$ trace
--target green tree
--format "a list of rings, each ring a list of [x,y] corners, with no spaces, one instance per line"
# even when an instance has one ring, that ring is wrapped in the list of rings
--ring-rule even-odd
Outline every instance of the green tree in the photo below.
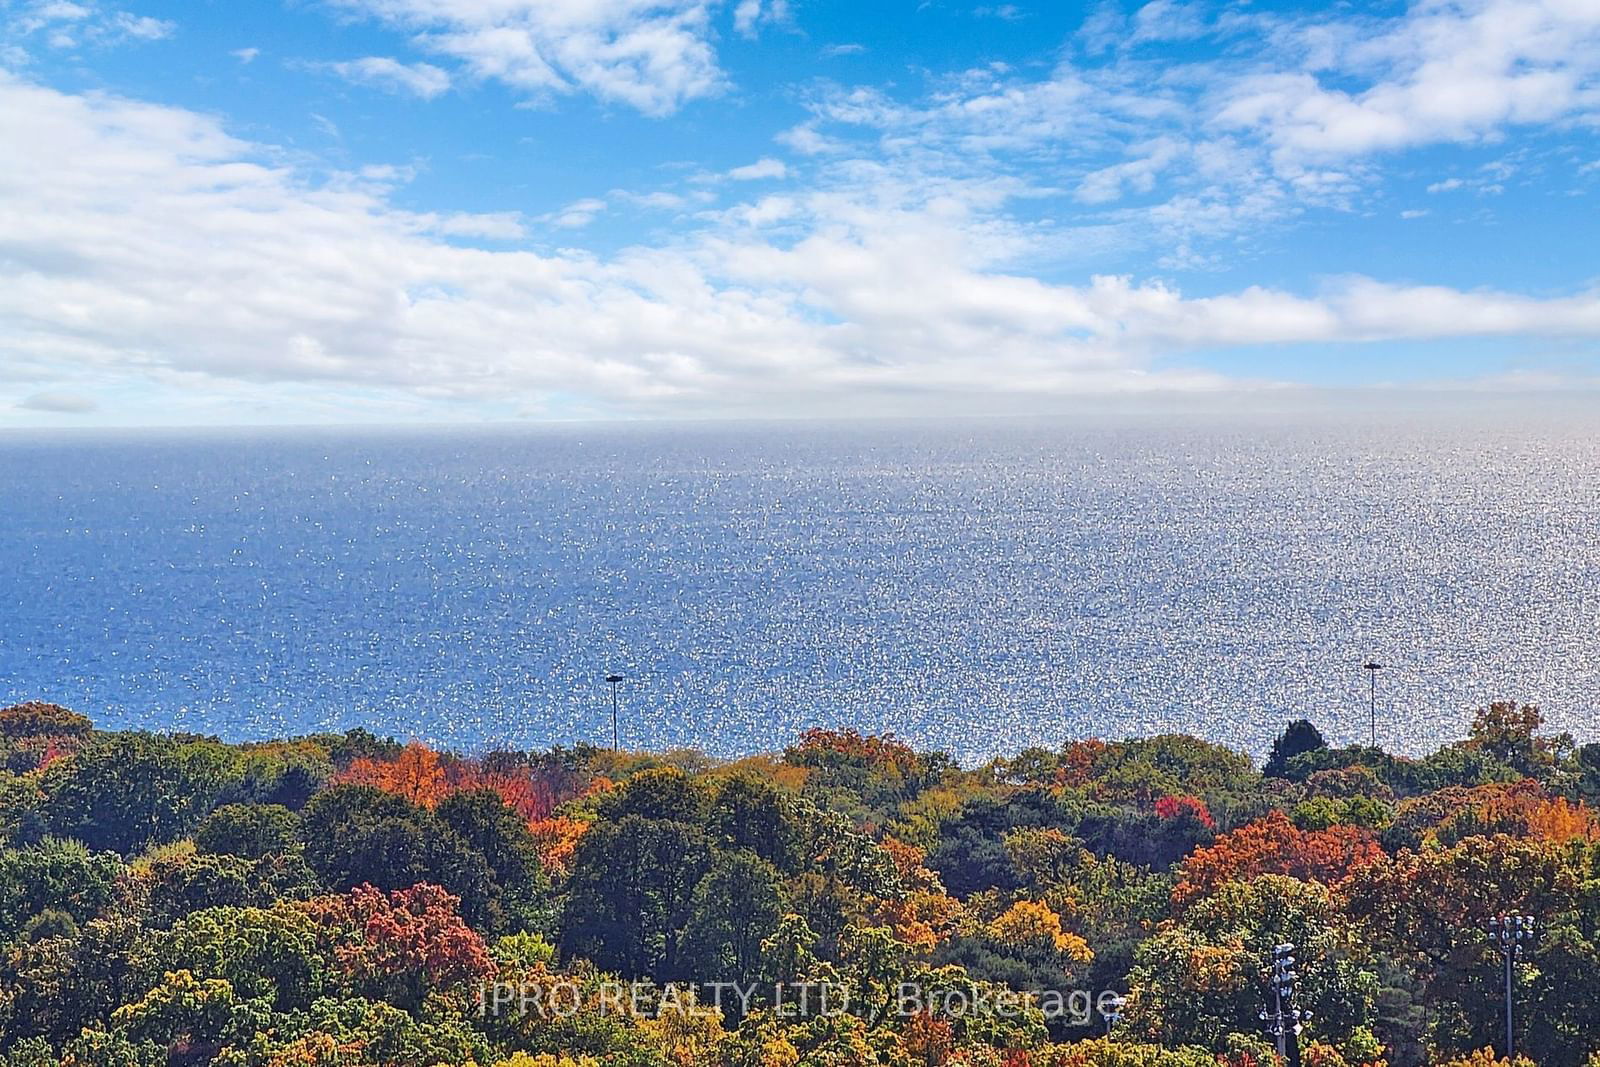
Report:
[[[297,812],[334,776],[333,764],[326,751],[314,744],[303,742],[290,744],[278,744],[249,748],[243,753],[240,779],[228,792],[225,798],[228,802],[283,806]]]
[[[141,997],[116,1009],[111,1015],[112,1035],[123,1037],[135,1045],[145,1043],[167,1050],[169,1065],[173,1060],[205,1063],[230,1043],[267,1028],[270,1012],[266,1004],[241,998],[225,979],[198,980],[186,969],[165,975]]]
[[[157,857],[149,866],[148,923],[153,926],[164,927],[199,909],[227,906],[235,907],[264,905],[271,902],[272,886],[259,879],[254,862],[234,855],[176,852],[169,856]]]
[[[42,812],[52,834],[78,838],[94,849],[110,849],[128,856],[152,844],[171,842],[190,833],[213,808],[221,794],[239,776],[239,758],[233,750],[210,740],[187,741],[136,733],[102,735],[77,754],[54,762],[44,773]]]
[[[1129,1027],[1133,1033],[1169,1044],[1220,1045],[1231,1034],[1257,1033],[1272,948],[1283,941],[1295,944],[1302,1006],[1314,1012],[1308,1038],[1322,1038],[1337,1044],[1351,1040],[1374,1022],[1378,977],[1365,963],[1363,941],[1334,908],[1327,887],[1278,875],[1265,875],[1248,882],[1230,882],[1192,906],[1174,922],[1139,947],[1130,981]]]
[[[640,772],[603,798],[599,811],[604,817],[617,821],[632,816],[653,820],[667,820],[698,824],[703,820],[708,802],[707,792],[702,784],[677,768],[661,767]]]
[[[279,1010],[304,1009],[331,989],[330,960],[319,952],[316,925],[303,908],[281,903],[268,908],[219,907],[199,910],[178,920],[170,929],[152,935],[140,964],[141,979],[153,985],[166,972],[187,968],[199,979],[223,978],[245,998],[264,998]]]
[[[92,851],[79,841],[47,838],[37,845],[25,849],[0,851],[0,941],[14,935],[27,920],[47,910],[62,910],[80,923],[95,917],[111,898],[123,865],[114,853]]]
[[[580,841],[569,886],[562,935],[563,953],[587,957],[600,967],[633,978],[671,979],[679,976],[682,933],[690,917],[693,892],[711,862],[711,848],[703,831],[688,823],[629,815],[618,821],[602,820]]]
[[[42,818],[39,809],[43,801],[43,794],[38,782],[38,774],[18,775],[0,769],[0,848],[24,844],[36,839],[43,831]]]
[[[304,811],[301,832],[306,860],[326,887],[341,892],[364,884],[387,890],[403,889],[424,882],[440,885],[461,899],[462,912],[477,929],[496,929],[503,921],[499,900],[500,889],[485,857],[431,812],[370,786],[337,786],[316,796]]]
[[[200,825],[195,834],[196,845],[204,852],[237,856],[252,860],[288,851],[299,843],[300,818],[286,806],[275,804],[229,804],[217,809]]]
[[[733,850],[743,849],[752,852],[785,873],[796,873],[802,864],[804,833],[789,797],[769,783],[748,775],[736,775],[722,782],[711,801],[707,825],[719,848]]]
[[[1318,729],[1310,721],[1302,719],[1291,722],[1275,741],[1268,759],[1263,769],[1263,774],[1270,777],[1287,777],[1289,761],[1304,754],[1327,748],[1326,742]]]
[[[540,867],[536,843],[525,821],[493,790],[460,790],[441,801],[434,813],[437,819],[484,859],[497,887],[500,907],[507,927],[543,929],[549,927],[548,903],[549,885]]]
[[[772,864],[749,850],[720,853],[695,890],[684,935],[683,976],[696,982],[727,981],[751,984],[760,976],[762,944],[776,929],[783,912],[778,872]]]

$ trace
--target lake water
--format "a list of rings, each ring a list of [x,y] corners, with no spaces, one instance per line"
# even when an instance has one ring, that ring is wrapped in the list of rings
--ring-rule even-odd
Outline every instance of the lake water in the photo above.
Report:
[[[288,431],[1,436],[0,703],[34,697],[65,703],[106,725],[188,729],[243,739],[358,725],[467,749],[610,740],[606,672],[619,671],[624,745],[695,746],[723,755],[779,747],[808,725],[850,725],[953,751],[968,760],[1076,737],[1184,730],[1260,753],[1288,718],[1310,716],[1339,742],[1367,736],[1367,656],[1397,665],[1379,678],[1379,736],[1389,746],[1413,752],[1459,737],[1470,708],[1502,695],[1540,702],[1556,726],[1600,738],[1600,424],[1388,418],[654,426],[596,425],[473,431]]]

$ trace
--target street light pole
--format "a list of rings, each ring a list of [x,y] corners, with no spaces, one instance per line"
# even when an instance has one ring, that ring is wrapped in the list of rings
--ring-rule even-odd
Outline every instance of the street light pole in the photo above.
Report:
[[[1272,951],[1271,989],[1275,1000],[1273,1012],[1262,1011],[1259,1018],[1267,1024],[1267,1033],[1275,1039],[1277,1051],[1292,1067],[1299,1065],[1299,1048],[1298,1041],[1304,1022],[1311,1018],[1311,1013],[1295,1007],[1297,973],[1293,969],[1296,961],[1293,955],[1295,947],[1291,942],[1277,945]]]
[[[1513,987],[1515,962],[1521,956],[1523,947],[1533,936],[1535,925],[1534,917],[1530,915],[1506,916],[1502,915],[1488,919],[1486,929],[1502,958],[1504,986],[1505,1057],[1509,1062],[1514,1056],[1514,1040]]]
[[[613,741],[612,749],[615,753],[619,748],[618,711],[618,686],[625,678],[619,674],[613,673],[606,676],[605,681],[611,685]]]
[[[1101,1010],[1105,1022],[1107,1039],[1109,1040],[1116,1025],[1123,1016],[1128,997],[1118,994],[1105,999],[1102,1003]]]
[[[1377,748],[1376,713],[1376,678],[1379,671],[1385,669],[1385,665],[1370,660],[1361,666],[1369,675],[1369,708],[1371,731],[1371,744],[1372,748]]]

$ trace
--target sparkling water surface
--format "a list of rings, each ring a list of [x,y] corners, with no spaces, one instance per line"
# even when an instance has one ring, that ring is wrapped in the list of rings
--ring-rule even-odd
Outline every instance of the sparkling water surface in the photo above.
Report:
[[[1382,417],[1331,419],[1201,419],[572,426],[483,430],[1,434],[0,701],[47,698],[89,713],[101,725],[195,730],[237,740],[356,726],[466,749],[610,740],[609,670],[620,671],[623,744],[651,748],[695,746],[724,756],[779,747],[811,724],[885,732],[971,760],[1071,738],[1186,731],[1260,753],[1290,717],[1313,717],[1335,741],[1363,740],[1368,730],[1367,656],[1395,665],[1378,679],[1381,741],[1413,753],[1461,736],[1469,709],[1502,695],[1539,702],[1557,727],[1600,739],[1600,422]]]

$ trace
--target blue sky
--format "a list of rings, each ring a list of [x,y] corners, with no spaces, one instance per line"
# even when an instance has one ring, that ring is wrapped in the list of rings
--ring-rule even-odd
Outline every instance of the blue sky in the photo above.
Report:
[[[1406,5],[845,3],[823,0],[300,0],[246,4],[0,0],[0,425],[207,424],[1054,410],[1131,399],[1296,397],[1312,386],[1567,392],[1600,383],[1600,134],[1600,6],[1592,0],[1467,0]]]

